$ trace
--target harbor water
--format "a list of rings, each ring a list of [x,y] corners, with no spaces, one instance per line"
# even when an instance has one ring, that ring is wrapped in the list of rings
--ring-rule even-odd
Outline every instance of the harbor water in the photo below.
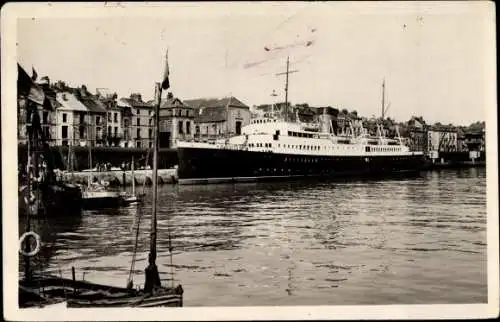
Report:
[[[430,304],[487,303],[486,232],[486,171],[483,167],[458,170],[429,171],[416,178],[370,181],[297,182],[250,183],[188,186],[163,185],[159,187],[158,242],[157,264],[164,280],[173,272],[176,280],[184,286],[184,306],[315,305]],[[137,258],[134,269],[134,284],[143,284],[148,250],[151,204],[148,198],[144,205],[120,209],[83,212],[80,216],[39,219],[32,228],[42,236],[43,244],[35,269],[71,277],[71,266],[76,268],[76,277],[95,282],[122,286],[126,285],[131,266],[137,220],[141,216]],[[173,267],[169,266],[169,234],[173,251]]]

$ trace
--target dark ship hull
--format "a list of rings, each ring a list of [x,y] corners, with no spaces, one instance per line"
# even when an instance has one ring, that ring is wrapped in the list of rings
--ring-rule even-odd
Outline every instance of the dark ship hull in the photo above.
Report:
[[[178,157],[179,161],[178,174],[180,184],[240,181],[270,180],[303,177],[325,178],[344,177],[355,177],[362,178],[417,173],[424,167],[425,157],[420,153],[410,153],[406,155],[360,156],[328,156],[293,154],[285,154],[269,152],[259,152],[244,150],[190,147],[178,147]]]
[[[80,188],[77,186],[65,183],[55,183],[51,184],[43,183],[41,184],[34,185],[34,190],[32,193],[39,198],[33,203],[31,211],[29,212],[31,216],[41,216],[39,215],[50,216],[65,215],[69,213],[77,213],[81,210],[82,204],[82,196]],[[26,202],[28,199],[28,193],[26,185],[21,185],[19,193],[19,208],[20,214],[25,215],[28,213],[28,206]],[[34,203],[37,203],[36,208]]]

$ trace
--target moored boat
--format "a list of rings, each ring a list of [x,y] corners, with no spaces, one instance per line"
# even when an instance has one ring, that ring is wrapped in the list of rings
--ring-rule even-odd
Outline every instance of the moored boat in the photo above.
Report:
[[[256,180],[319,176],[323,177],[348,176],[370,176],[419,171],[423,165],[424,155],[420,152],[411,152],[408,147],[394,139],[347,136],[339,136],[329,133],[314,132],[302,129],[300,125],[274,119],[254,119],[252,123],[242,129],[242,134],[226,140],[220,140],[214,143],[192,142],[178,142],[178,153],[179,165],[178,169],[179,183],[189,183]]]

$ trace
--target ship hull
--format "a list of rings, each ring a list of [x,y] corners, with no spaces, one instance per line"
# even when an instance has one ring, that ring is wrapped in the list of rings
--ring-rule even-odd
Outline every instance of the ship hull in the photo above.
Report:
[[[268,152],[260,152],[240,150],[188,147],[178,147],[178,156],[179,160],[178,175],[180,184],[215,183],[222,182],[243,181],[280,180],[296,178],[322,178],[351,177],[366,178],[416,173],[420,171],[424,164],[424,158],[422,154],[371,156],[331,156],[287,154]]]

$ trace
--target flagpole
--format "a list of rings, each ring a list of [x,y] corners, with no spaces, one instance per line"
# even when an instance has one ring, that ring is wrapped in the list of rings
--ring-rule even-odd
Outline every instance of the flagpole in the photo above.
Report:
[[[153,183],[152,208],[151,229],[150,234],[150,251],[148,260],[149,264],[146,269],[145,280],[145,284],[144,288],[146,292],[150,292],[157,286],[161,286],[161,282],[158,270],[156,266],[157,248],[157,209],[158,193],[157,189],[158,181],[158,152],[159,130],[159,115],[161,103],[162,89],[167,90],[170,86],[168,78],[169,74],[168,61],[168,50],[167,48],[165,72],[162,83],[157,82],[155,84],[157,100],[154,113],[154,125],[153,133],[154,131],[153,154],[153,164],[152,179]]]
[[[150,253],[154,264],[156,257],[156,243],[157,235],[156,237],[157,223],[156,217],[157,211],[157,185],[158,163],[158,147],[159,125],[159,112],[161,104],[162,87],[161,87],[160,83],[156,83],[156,85],[158,100],[154,113],[155,113],[154,122],[153,121],[154,126],[153,159],[153,174],[152,172],[153,190],[151,230]]]

